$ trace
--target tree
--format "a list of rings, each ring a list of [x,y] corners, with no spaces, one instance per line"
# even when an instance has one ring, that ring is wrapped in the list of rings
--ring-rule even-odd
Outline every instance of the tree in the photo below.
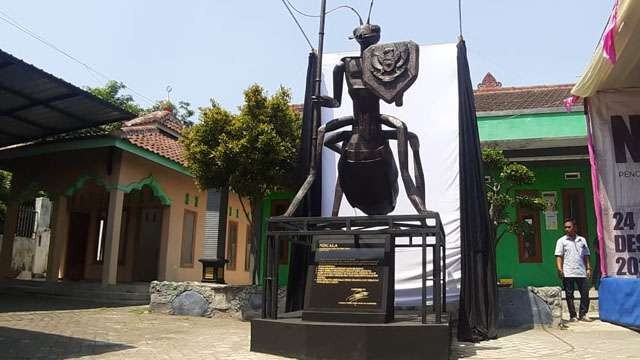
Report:
[[[102,87],[87,87],[86,90],[98,97],[131,113],[138,116],[144,113],[144,109],[136,103],[132,96],[127,94],[121,94],[121,91],[127,87],[123,83],[114,80],[110,80]]]
[[[539,211],[545,210],[545,201],[540,197],[516,192],[514,187],[533,184],[535,180],[535,174],[524,165],[508,161],[501,150],[494,148],[487,148],[482,150],[482,159],[484,167],[492,176],[490,180],[486,181],[486,194],[489,207],[489,214],[493,233],[497,243],[507,232],[517,235],[525,235],[534,230],[528,223],[520,221],[516,218],[511,217],[506,210],[511,207],[516,207]]]
[[[163,100],[157,101],[152,107],[145,108],[136,103],[131,95],[120,93],[127,87],[123,83],[113,80],[109,80],[103,87],[86,87],[86,90],[98,97],[131,113],[137,116],[141,116],[154,111],[165,110],[171,111],[184,125],[188,127],[194,124],[190,119],[195,113],[191,108],[191,103],[184,101],[178,101],[177,105],[168,100]],[[100,128],[108,131],[121,128],[122,123],[115,123],[101,126]]]
[[[237,115],[224,109],[212,99],[210,107],[201,108],[200,122],[185,130],[181,141],[184,145],[188,166],[201,188],[230,188],[239,195],[243,211],[251,226],[252,232],[251,255],[255,265],[257,257],[260,231],[257,225],[261,201],[269,192],[278,190],[292,184],[292,176],[297,158],[301,122],[301,118],[289,105],[291,97],[289,91],[281,87],[272,97],[267,96],[263,88],[258,85],[253,85],[244,92],[244,103]],[[253,266],[253,279],[256,280],[256,266]],[[245,198],[249,200],[251,210],[249,213]]]

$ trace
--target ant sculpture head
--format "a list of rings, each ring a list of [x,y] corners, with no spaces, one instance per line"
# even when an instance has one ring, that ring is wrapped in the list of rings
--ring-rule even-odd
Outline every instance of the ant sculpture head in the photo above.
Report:
[[[371,24],[368,22],[365,24],[361,24],[353,30],[353,36],[349,37],[356,40],[360,44],[362,51],[372,45],[376,44],[380,39],[380,26]]]

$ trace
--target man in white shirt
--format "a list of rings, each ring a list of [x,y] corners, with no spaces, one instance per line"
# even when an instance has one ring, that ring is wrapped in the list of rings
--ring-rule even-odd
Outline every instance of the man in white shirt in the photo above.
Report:
[[[570,315],[570,321],[593,321],[586,316],[589,308],[589,285],[587,279],[591,278],[590,253],[586,240],[582,237],[576,234],[576,223],[574,219],[569,218],[564,221],[564,230],[566,235],[557,240],[555,251],[557,271],[562,281],[566,296],[566,300]],[[580,300],[579,317],[576,319],[576,312],[574,304],[574,290],[579,290],[581,298]]]

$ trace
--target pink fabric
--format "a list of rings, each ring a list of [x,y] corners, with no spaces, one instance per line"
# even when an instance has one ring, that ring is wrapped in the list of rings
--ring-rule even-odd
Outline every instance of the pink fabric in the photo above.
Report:
[[[572,107],[577,103],[580,98],[579,96],[574,96],[576,95],[572,96],[563,100],[563,103],[565,108],[567,112],[571,112]]]
[[[603,222],[602,209],[600,201],[597,160],[596,157],[593,143],[592,130],[592,123],[588,111],[585,111],[587,124],[587,141],[590,165],[591,169],[591,175],[592,187],[597,228],[597,233],[600,261],[600,271],[602,277],[606,276],[607,274],[605,247],[603,232]],[[587,109],[587,99],[585,99],[585,109]]]
[[[603,53],[604,57],[608,59],[612,64],[616,64],[617,60],[617,57],[615,45],[615,36],[618,30],[618,18],[619,0],[616,0],[616,2],[605,31],[603,41]]]

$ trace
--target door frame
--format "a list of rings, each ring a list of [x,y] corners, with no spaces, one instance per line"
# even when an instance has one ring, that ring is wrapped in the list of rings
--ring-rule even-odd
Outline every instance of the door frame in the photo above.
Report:
[[[530,257],[524,257],[524,240],[522,235],[517,235],[518,245],[518,249],[519,263],[543,263],[542,252],[541,225],[540,220],[540,212],[538,211],[516,207],[516,214],[518,221],[522,221],[526,218],[532,218],[534,223],[533,228],[533,233],[535,241],[535,246],[536,256]],[[533,190],[518,190],[516,194],[524,194],[532,196],[537,196],[539,191]]]

